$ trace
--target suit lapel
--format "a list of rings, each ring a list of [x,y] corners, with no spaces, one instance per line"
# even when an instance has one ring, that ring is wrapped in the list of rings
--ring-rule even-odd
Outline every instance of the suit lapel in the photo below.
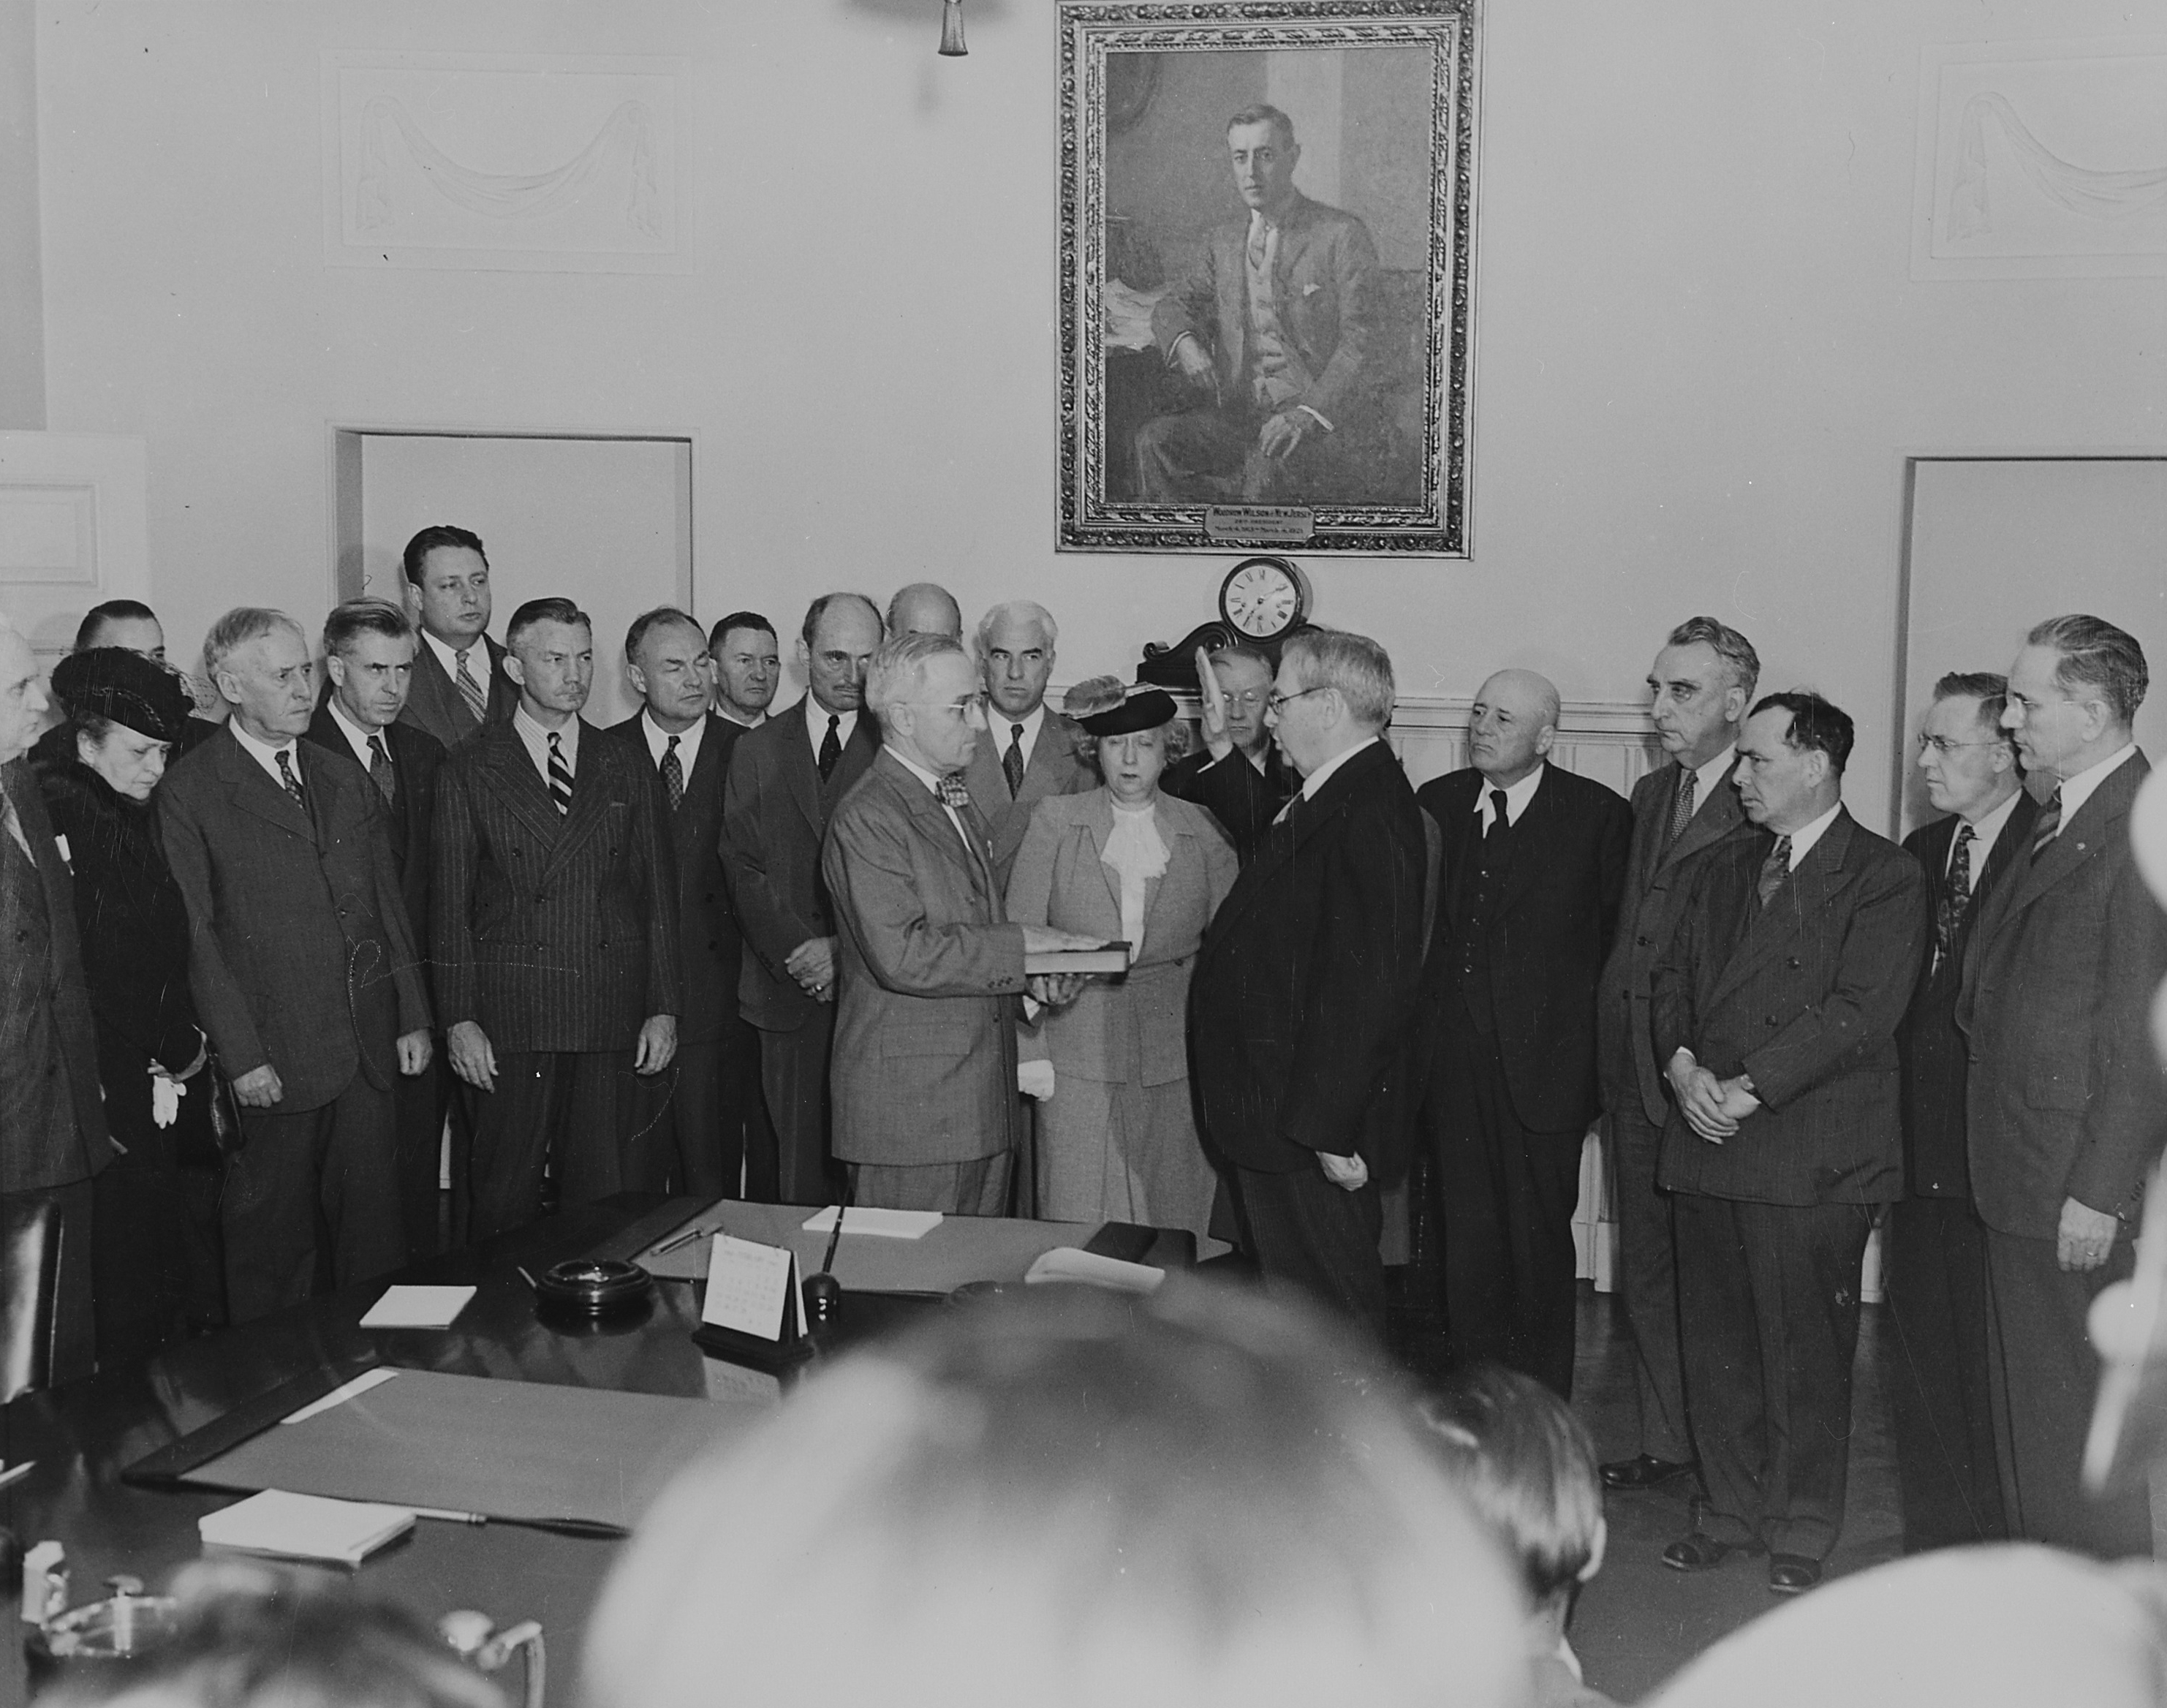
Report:
[[[1798,865],[1766,907],[1758,910],[1721,973],[1710,1001],[1715,1000],[1744,981],[1796,937],[1802,922],[1823,917],[1834,898],[1852,879],[1846,862],[1854,823],[1845,808]],[[1762,848],[1760,858],[1765,862],[1767,848]]]
[[[2009,911],[2020,911],[2127,833],[2123,827],[2137,789],[2150,768],[2141,750],[2103,780],[2036,861],[2029,858],[2029,835],[2026,853],[2018,857],[2011,890]]]
[[[558,814],[529,752],[514,727],[508,723],[491,726],[475,740],[485,743],[483,762],[477,768],[483,780],[536,840],[553,849],[564,833],[564,825]]]
[[[268,774],[229,729],[223,732],[224,747],[218,756],[221,780],[232,805],[291,835],[316,841],[315,825],[287,791]]]
[[[823,833],[825,822],[820,799],[820,777],[808,734],[806,704],[809,695],[782,714],[777,733],[780,744],[780,761],[788,791],[816,839]]]
[[[987,839],[986,828],[974,805],[960,814],[967,832],[980,846],[967,849],[938,796],[899,761],[884,751],[875,760],[875,766],[901,798],[919,832],[940,851],[942,857],[966,877],[974,891],[983,895],[990,895],[990,860],[983,846]]]
[[[1534,884],[1544,851],[1555,846],[1562,793],[1550,777],[1547,762],[1543,777],[1528,806],[1512,829],[1512,846],[1497,906],[1497,915],[1502,918]]]
[[[616,754],[596,726],[580,721],[578,753],[570,810],[560,818],[560,833],[550,851],[545,867],[546,877],[587,841],[607,820],[609,805],[617,798],[613,784]],[[554,802],[546,809],[556,817]]]
[[[1114,817],[1110,793],[1101,790],[1094,796],[1090,812],[1083,827],[1086,832],[1088,852],[1094,865],[1110,903],[1117,927],[1121,918],[1120,876],[1105,863],[1103,857],[1113,831]]]
[[[1717,841],[1743,821],[1743,815],[1735,789],[1731,785],[1736,766],[1735,759],[1715,787],[1714,798],[1697,801],[1693,816],[1671,848],[1658,858],[1656,867],[1658,871],[1688,857]],[[1666,814],[1675,800],[1675,777],[1672,788],[1662,804]],[[1667,829],[1666,820],[1659,835]]]

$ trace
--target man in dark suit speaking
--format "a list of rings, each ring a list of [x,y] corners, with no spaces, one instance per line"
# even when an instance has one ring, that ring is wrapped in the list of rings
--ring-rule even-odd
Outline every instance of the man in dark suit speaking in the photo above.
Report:
[[[191,920],[190,980],[197,1006],[242,1108],[243,1148],[229,1159],[221,1203],[230,1315],[239,1323],[309,1297],[321,1272],[341,1286],[400,1266],[407,1249],[396,1185],[395,1085],[399,1075],[420,1075],[431,1062],[430,1010],[378,790],[350,756],[303,740],[315,709],[310,643],[280,612],[241,607],[215,623],[204,644],[206,667],[231,713],[223,729],[169,772],[155,796],[165,850]]]
[[[1205,1140],[1233,1191],[1242,1244],[1270,1284],[1295,1287],[1363,1322],[1381,1339],[1386,1315],[1379,1185],[1404,1166],[1408,1137],[1396,1122],[1404,1037],[1420,973],[1426,844],[1420,812],[1396,755],[1380,740],[1396,698],[1391,660],[1382,646],[1362,635],[1321,629],[1297,635],[1285,646],[1268,714],[1277,743],[1305,782],[1218,910],[1197,956],[1189,997],[1193,1074]]]
[[[2129,1276],[2142,1186],[2167,1137],[2167,1091],[2147,1032],[2147,1014],[2167,967],[2167,921],[2136,870],[2128,820],[2149,762],[2133,740],[2133,722],[2149,682],[2145,657],[2133,636],[2095,616],[2068,615],[2036,626],[2011,670],[2005,719],[2030,777],[2054,785],[2032,825],[2030,847],[2009,880],[1987,899],[1968,952],[1957,1017],[1969,1039],[1969,1159],[1974,1201],[1987,1229],[1995,1429],[2011,1534],[2107,1557],[2151,1552],[2151,1524],[2144,1486],[2096,1501],[2080,1493],[2077,1474],[2099,1374],[2085,1324],[2090,1300],[2108,1283]]]
[[[1277,108],[1259,103],[1235,114],[1226,133],[1237,191],[1248,213],[1210,231],[1197,271],[1156,305],[1151,326],[1163,358],[1199,399],[1193,410],[1146,422],[1135,439],[1140,479],[1147,500],[1292,504],[1359,496],[1376,415],[1380,315],[1378,257],[1369,231],[1359,218],[1305,197],[1292,181],[1301,153],[1290,118]]]
[[[649,1102],[660,1111],[656,1141],[675,1143],[676,1189],[706,1198],[739,1197],[747,1147],[772,1146],[760,1088],[758,1035],[738,1012],[743,938],[729,896],[719,848],[724,789],[732,751],[745,726],[710,712],[704,638],[695,618],[665,607],[639,616],[627,632],[626,656],[631,682],[644,701],[643,709],[607,732],[633,759],[655,772],[665,799],[676,870],[685,1001],[678,1020],[678,1048],[670,1071],[649,1081]]]
[[[1965,957],[1987,899],[2028,861],[2035,804],[2023,788],[2014,747],[1999,723],[2006,704],[2005,677],[1974,672],[1942,676],[1922,720],[1915,761],[1938,818],[1915,830],[1904,845],[1922,867],[1933,938],[1899,1038],[1903,1065],[1906,1196],[1893,1207],[1885,1239],[1888,1316],[1898,1338],[1889,1389],[1905,1552],[2000,1539],[2006,1535],[1993,1437],[1989,1378],[1985,1233],[1974,1207],[1967,1151],[1968,1047],[1955,1017]]]
[[[429,904],[437,777],[445,749],[427,732],[397,721],[409,696],[418,639],[400,608],[381,600],[361,599],[340,605],[326,618],[322,641],[331,689],[310,723],[308,740],[331,751],[349,756],[366,771],[381,798],[409,926],[417,948],[429,944]],[[396,1087],[398,1185],[410,1259],[434,1254],[438,1246],[439,1156],[453,1080],[438,1053],[421,1074],[401,1078]]]
[[[1548,764],[1561,708],[1555,686],[1533,671],[1501,671],[1483,683],[1470,713],[1470,766],[1424,785],[1416,798],[1442,829],[1442,872],[1433,949],[1427,961],[1417,1037],[1428,1069],[1420,1127],[1442,1239],[1449,1340],[1454,1361],[1490,1360],[1535,1377],[1569,1398],[1574,1360],[1576,1255],[1571,1228],[1586,1132],[1597,1113],[1595,989],[1617,921],[1633,822],[1625,801],[1604,786]]]
[[[643,1119],[635,1077],[661,1074],[674,1056],[681,997],[676,884],[660,783],[652,770],[578,716],[592,684],[591,621],[569,600],[551,597],[522,605],[508,627],[507,671],[520,688],[517,709],[453,751],[442,771],[432,904],[436,982],[453,1069],[467,1085],[474,1122],[471,1234],[477,1241],[532,1221],[543,1212],[545,1166],[564,1206],[662,1185],[670,1159]]]
[[[1841,804],[1841,775],[1854,740],[1851,719],[1817,695],[1788,692],[1760,700],[1739,737],[1736,785],[1746,816],[1763,830],[1710,857],[1684,926],[1655,979],[1654,1036],[1677,1101],[1664,1137],[1660,1180],[1675,1196],[1685,1382],[1702,1476],[1693,1533],[1665,1549],[1665,1564],[1689,1572],[1712,1567],[1735,1552],[1770,1552],[1769,1589],[1793,1594],[1817,1583],[1843,1519],[1862,1257],[1875,1208],[1901,1193],[1899,1064],[1894,1033],[1912,993],[1926,933],[1922,875],[1912,857],[1853,821]]]

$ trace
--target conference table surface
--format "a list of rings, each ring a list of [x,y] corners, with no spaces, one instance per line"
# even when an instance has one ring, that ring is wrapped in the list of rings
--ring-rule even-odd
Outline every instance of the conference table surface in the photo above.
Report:
[[[702,1210],[701,1200],[626,1195],[554,1215],[509,1235],[311,1302],[209,1339],[174,1345],[148,1362],[15,1401],[0,1410],[0,1454],[9,1466],[34,1460],[33,1471],[0,1493],[0,1519],[24,1546],[50,1536],[66,1544],[76,1604],[99,1597],[109,1575],[131,1573],[155,1589],[201,1552],[197,1520],[237,1497],[215,1489],[134,1487],[121,1479],[128,1466],[299,1376],[369,1355],[405,1369],[731,1402],[717,1407],[718,1436],[754,1425],[808,1366],[781,1376],[705,1355],[689,1337],[700,1319],[693,1286],[662,1280],[649,1313],[623,1328],[560,1328],[538,1319],[521,1266],[534,1274],[569,1256],[634,1254]],[[475,1608],[501,1625],[530,1617],[542,1622],[550,1646],[554,1700],[567,1700],[580,1640],[598,1589],[620,1543],[494,1525],[477,1527],[427,1520],[358,1569],[363,1587],[400,1600],[432,1620],[451,1609]],[[477,1286],[452,1329],[363,1329],[358,1321],[391,1280]],[[935,1299],[852,1293],[833,1334],[823,1336],[823,1358],[940,1308]]]

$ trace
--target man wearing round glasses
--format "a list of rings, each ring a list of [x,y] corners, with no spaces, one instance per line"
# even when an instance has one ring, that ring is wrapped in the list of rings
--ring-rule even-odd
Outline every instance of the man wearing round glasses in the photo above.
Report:
[[[1204,749],[1169,766],[1161,779],[1163,792],[1205,807],[1219,820],[1242,864],[1247,863],[1272,820],[1301,784],[1274,748],[1264,717],[1274,682],[1272,662],[1261,651],[1237,644],[1208,655],[1198,649],[1198,669]]]
[[[1989,1405],[1985,1233],[1973,1208],[1967,1151],[1967,1046],[1954,1019],[1964,957],[1985,901],[2028,852],[2035,804],[2024,790],[2014,748],[2000,726],[2007,683],[2000,675],[1978,671],[1942,676],[1922,720],[1915,760],[1938,818],[1914,831],[1904,845],[1924,868],[1932,940],[1899,1041],[1906,1197],[1894,1207],[1886,1236],[1889,1304],[1906,1354],[1891,1387],[1905,1552],[1999,1539],[2005,1534]]]

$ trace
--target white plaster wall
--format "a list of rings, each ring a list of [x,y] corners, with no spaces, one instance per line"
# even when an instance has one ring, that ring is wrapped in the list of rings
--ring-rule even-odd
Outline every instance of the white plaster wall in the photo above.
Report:
[[[1029,592],[1062,618],[1062,679],[1128,666],[1145,638],[1173,639],[1207,613],[1225,559],[1056,554],[1056,8],[1046,0],[974,7],[967,60],[935,58],[936,8],[907,21],[833,0],[619,0],[607,8],[508,0],[49,0],[37,35],[50,425],[149,436],[153,592],[178,641],[243,596],[318,613],[331,587],[328,422],[699,432],[697,584],[791,623],[812,592],[940,578],[971,607]],[[2157,279],[1913,283],[1908,275],[1920,51],[1931,42],[2167,33],[2167,0],[1836,0],[1810,11],[1717,0],[1492,0],[1483,50],[1472,560],[1311,560],[1322,619],[1383,635],[1411,692],[1463,694],[1499,664],[1544,669],[1575,701],[1631,698],[1663,629],[1694,609],[1739,623],[1762,647],[1769,687],[1811,682],[1852,709],[1862,728],[1851,798],[1868,823],[1886,820],[1904,454],[1921,451],[2085,452],[2167,447],[2167,296]],[[318,70],[324,49],[681,56],[694,63],[699,266],[686,276],[334,270],[322,263]]]

